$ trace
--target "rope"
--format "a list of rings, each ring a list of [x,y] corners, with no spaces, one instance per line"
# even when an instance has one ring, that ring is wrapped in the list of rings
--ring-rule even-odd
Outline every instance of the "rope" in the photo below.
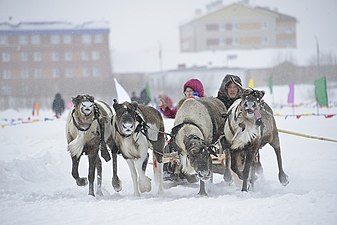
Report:
[[[286,133],[287,134],[299,136],[308,138],[320,140],[333,142],[337,142],[337,140],[331,139],[320,137],[308,135],[295,132],[279,129],[278,128],[278,132],[282,133]]]

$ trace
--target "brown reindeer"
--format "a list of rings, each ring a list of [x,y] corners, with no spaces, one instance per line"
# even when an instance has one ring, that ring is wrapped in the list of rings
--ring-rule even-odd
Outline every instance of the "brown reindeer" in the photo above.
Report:
[[[231,167],[241,180],[243,180],[242,191],[248,191],[248,180],[250,174],[250,183],[253,185],[256,178],[255,174],[256,170],[254,160],[255,160],[259,150],[268,143],[272,146],[276,154],[279,172],[279,180],[281,184],[286,185],[289,183],[288,177],[283,170],[280,144],[278,132],[272,109],[262,99],[264,95],[264,91],[262,91],[251,89],[242,89],[242,97],[234,102],[228,110],[228,116],[225,125],[224,131],[225,137],[224,148],[228,147],[230,149],[231,161]],[[235,83],[235,80],[231,80]]]
[[[112,126],[112,135],[120,152],[125,159],[130,169],[134,190],[134,195],[138,196],[142,193],[151,191],[151,179],[145,175],[146,170],[149,157],[148,150],[150,147],[153,151],[153,166],[155,182],[158,187],[158,192],[163,192],[162,172],[163,168],[162,163],[163,150],[165,142],[164,135],[164,124],[161,114],[155,108],[133,102],[132,103],[126,102],[119,104],[115,98],[113,106],[116,112],[113,117]]]
[[[114,170],[112,182],[115,191],[120,191],[121,189],[120,181],[117,175],[117,150],[114,144],[111,133],[112,129],[111,120],[113,114],[111,108],[104,102],[94,100],[94,97],[87,95],[79,95],[72,100],[74,107],[68,116],[66,126],[66,134],[68,145],[68,151],[70,152],[72,160],[72,175],[78,186],[83,186],[87,185],[89,179],[89,195],[95,196],[93,184],[95,177],[94,178],[96,167],[97,169],[97,190],[95,194],[102,195],[101,187],[102,171],[102,166],[100,158],[98,154],[99,150],[101,151],[101,156],[108,162],[111,158],[106,146],[107,145],[111,149],[113,158],[113,164]],[[88,155],[89,163],[89,168],[88,179],[79,176],[78,167],[82,154]]]

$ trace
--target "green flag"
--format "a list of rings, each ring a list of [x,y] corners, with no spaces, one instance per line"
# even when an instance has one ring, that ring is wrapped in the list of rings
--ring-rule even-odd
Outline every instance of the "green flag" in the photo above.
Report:
[[[271,94],[273,94],[273,80],[271,75],[268,79],[268,84],[270,91]]]
[[[151,102],[152,98],[152,97],[149,83],[147,81],[146,86],[146,94],[148,98],[148,100],[149,98]]]
[[[326,77],[322,77],[322,78],[315,80],[314,84],[315,86],[315,95],[317,103],[321,106],[325,106],[328,107],[327,87],[326,81]]]

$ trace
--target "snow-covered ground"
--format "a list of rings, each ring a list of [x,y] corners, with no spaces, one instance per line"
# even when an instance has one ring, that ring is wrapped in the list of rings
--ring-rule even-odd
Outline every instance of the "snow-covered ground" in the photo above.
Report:
[[[112,224],[118,225],[131,224],[231,224],[242,225],[252,224],[306,225],[337,224],[337,143],[310,139],[284,134],[280,134],[284,168],[290,179],[289,185],[284,187],[278,182],[276,160],[272,148],[267,146],[260,151],[265,175],[258,180],[254,191],[244,193],[240,192],[241,187],[235,185],[225,186],[220,175],[215,175],[215,182],[207,184],[208,197],[197,197],[198,184],[187,184],[173,185],[166,182],[164,194],[158,195],[153,187],[153,190],[138,197],[133,196],[132,183],[128,168],[123,158],[119,155],[119,174],[123,184],[123,190],[116,194],[111,185],[111,162],[103,163],[103,197],[88,196],[88,187],[78,187],[71,176],[71,159],[66,149],[65,128],[65,116],[59,119],[53,119],[51,111],[42,111],[34,123],[21,123],[29,117],[30,110],[12,111],[0,112],[1,125],[10,124],[10,119],[19,124],[0,127],[0,225],[19,224],[95,224],[99,225]],[[330,118],[319,116],[286,117],[276,116],[278,128],[337,140],[337,115]],[[81,161],[80,175],[87,176],[87,160],[84,156]],[[164,120],[168,133],[172,127],[172,120]],[[147,171],[148,177],[153,178],[151,164]],[[284,109],[278,113],[287,113]],[[336,113],[332,109],[328,113]],[[301,113],[307,111],[301,108]]]

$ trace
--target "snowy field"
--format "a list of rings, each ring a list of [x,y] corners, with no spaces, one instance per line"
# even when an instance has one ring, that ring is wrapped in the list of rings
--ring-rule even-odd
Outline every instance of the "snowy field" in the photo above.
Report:
[[[196,225],[200,224],[271,225],[333,225],[337,224],[337,143],[311,139],[284,134],[280,134],[284,168],[290,179],[289,185],[284,187],[278,182],[276,160],[272,148],[267,146],[260,151],[265,174],[258,180],[254,191],[244,193],[240,192],[241,187],[234,184],[228,187],[224,184],[220,175],[215,175],[214,184],[207,183],[208,197],[197,197],[198,185],[183,183],[177,186],[165,181],[165,192],[159,196],[156,192],[156,188],[140,197],[134,197],[131,179],[127,165],[123,158],[119,155],[119,175],[123,183],[123,190],[116,194],[111,185],[111,162],[103,163],[103,196],[97,197],[88,196],[88,187],[78,187],[71,175],[71,159],[66,149],[65,128],[65,116],[59,119],[53,119],[51,111],[42,111],[35,122],[0,127],[0,178],[0,225],[19,224],[50,224],[95,224],[99,225],[112,224],[118,225],[147,224],[191,224]],[[337,140],[337,115],[330,118],[319,116],[288,117],[278,116],[277,121],[278,128]],[[11,118],[15,121],[25,121],[29,116],[29,110],[0,112],[1,125],[8,124]],[[87,158],[82,156],[80,172],[81,176],[87,176]],[[165,120],[166,131],[170,132],[173,120]],[[148,177],[153,178],[151,164],[147,171]],[[301,109],[301,114],[307,111]]]

